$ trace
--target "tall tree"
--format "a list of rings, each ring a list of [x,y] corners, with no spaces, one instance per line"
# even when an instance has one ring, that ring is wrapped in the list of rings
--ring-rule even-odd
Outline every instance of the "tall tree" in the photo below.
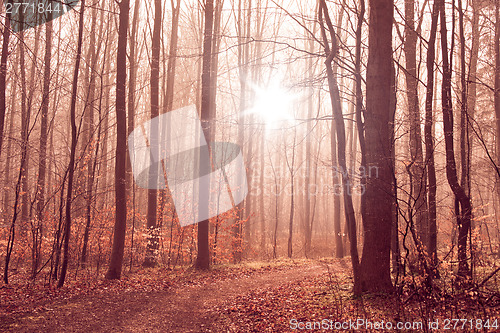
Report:
[[[9,53],[9,43],[11,31],[10,16],[12,15],[7,11],[5,18],[5,23],[3,29],[3,34],[2,51],[0,61],[0,154],[2,148],[5,116],[6,112],[6,92],[7,64]],[[7,4],[8,3],[12,3],[12,0],[8,0]]]
[[[113,243],[110,262],[106,276],[107,279],[119,279],[121,275],[124,251],[126,227],[127,210],[126,199],[126,150],[127,132],[126,109],[126,82],[127,76],[126,72],[127,48],[127,37],[129,21],[130,0],[122,0],[119,4],[119,19],[118,42],[117,58],[116,98],[116,148],[115,171],[115,221]]]
[[[417,70],[417,33],[415,29],[415,0],[405,0],[405,32],[404,47],[406,67],[405,70],[408,111],[410,135],[409,141],[410,145],[410,168],[411,176],[412,196],[409,200],[411,214],[410,218],[412,221],[414,215],[420,244],[427,248],[428,243],[427,210],[427,205],[425,193],[425,186],[423,156],[422,146],[421,123],[418,94],[418,84],[419,76]]]
[[[366,203],[365,215],[363,219],[364,235],[364,241],[362,259],[360,265],[360,281],[354,288],[355,293],[366,292],[387,292],[392,290],[392,285],[390,273],[390,243],[392,219],[392,197],[391,138],[391,128],[390,124],[391,114],[391,88],[392,42],[393,0],[369,0],[369,53],[367,67],[365,127],[367,174],[365,197]],[[377,170],[374,175],[373,170]]]
[[[361,61],[362,53],[362,34],[364,18],[366,9],[365,0],[359,0],[359,9],[357,17],[357,23],[355,36],[356,40],[355,45],[355,65],[354,63],[355,70],[355,96],[356,100],[355,105],[355,113],[356,125],[358,134],[361,158],[360,164],[360,168],[366,170],[366,153],[365,132],[365,128],[363,116],[363,95],[362,82],[363,84],[362,75],[362,65]],[[366,203],[365,196],[361,196],[360,201],[360,207],[362,220],[365,218],[365,211]],[[362,177],[361,182],[361,186],[366,186],[366,178]]]
[[[434,76],[435,48],[437,30],[437,26],[439,15],[439,1],[434,1],[432,12],[430,35],[429,37],[426,60],[427,74],[425,109],[425,124],[424,128],[425,142],[425,156],[426,172],[428,184],[428,216],[429,220],[428,224],[429,228],[429,245],[428,252],[434,267],[437,263],[437,231],[436,218],[437,214],[436,201],[437,183],[434,156],[433,112]]]
[[[78,87],[78,81],[81,58],[83,37],[84,14],[85,10],[85,0],[82,0],[80,9],[79,22],[77,51],[73,76],[71,102],[70,111],[71,133],[71,140],[70,159],[68,167],[68,184],[66,200],[64,239],[64,253],[60,276],[58,282],[58,287],[62,287],[65,281],[69,259],[69,242],[71,234],[71,209],[73,197],[73,182],[75,167],[75,157],[77,146],[78,137],[77,137],[76,114],[76,106]]]
[[[137,72],[138,68],[137,49],[137,42],[136,42],[139,19],[139,15],[141,0],[135,0],[134,11],[132,22],[132,29],[130,33],[129,46],[129,54],[130,52],[129,60],[130,64],[129,75],[127,110],[128,114],[127,123],[127,133],[130,134],[134,129],[136,94]],[[133,190],[133,180],[132,167],[130,158],[126,159],[127,184],[128,194]]]
[[[99,120],[101,115],[102,95],[103,88],[101,84],[101,92],[99,100],[99,105],[96,107],[97,100],[95,97],[96,93],[97,77],[96,79],[98,57],[101,52],[103,31],[105,26],[104,11],[100,11],[100,26],[97,34],[93,33],[90,39],[90,44],[88,52],[88,65],[87,70],[90,71],[88,79],[88,91],[86,105],[86,120],[89,129],[87,145],[89,151],[87,155],[87,181],[85,194],[86,202],[86,222],[83,240],[83,245],[81,257],[81,263],[83,264],[87,261],[88,251],[87,251],[89,240],[91,226],[93,218],[93,211],[95,199],[94,190],[96,168],[99,151],[99,144],[98,140],[102,131],[101,120],[98,124],[98,133],[95,134],[94,116],[96,108],[99,111]],[[97,17],[98,11],[95,7],[92,11],[92,25],[97,27]],[[99,40],[95,41],[97,36],[99,36]],[[104,62],[108,59],[105,56]],[[104,69],[104,64],[102,68],[102,72]]]
[[[212,37],[214,13],[214,7],[213,0],[206,0],[205,5],[205,22],[203,48],[203,60],[202,79],[201,114],[202,130],[208,143],[212,142],[214,137],[214,128],[213,124],[214,116],[214,110],[211,110],[211,86],[210,88],[211,78],[212,50]],[[209,234],[209,218],[198,223],[198,252],[195,267],[201,270],[205,270],[209,269],[210,265]],[[207,198],[200,198],[199,205],[204,204],[208,204],[208,202],[201,202]]]
[[[351,260],[355,285],[357,285],[360,276],[359,267],[359,261],[357,245],[356,226],[356,222],[352,198],[351,182],[347,168],[346,153],[345,128],[339,90],[336,75],[331,64],[338,55],[339,50],[337,38],[330,18],[325,0],[320,0],[319,17],[320,24],[323,41],[327,58],[325,62],[331,103],[333,114],[331,134],[332,138],[332,145],[335,141],[335,135],[337,140],[337,156],[339,170],[334,170],[341,173],[341,180],[342,192],[347,230],[349,236]],[[329,44],[325,26],[323,20],[323,16],[330,33],[331,48]]]
[[[154,188],[158,182],[157,178],[159,173],[158,164],[150,168],[150,185],[148,191],[148,202],[147,219],[148,237],[147,252],[143,266],[152,267],[157,265],[156,251],[159,246],[159,241],[157,227],[157,216],[158,190]],[[151,75],[150,79],[151,89],[151,120],[159,116],[159,85],[160,63],[161,37],[161,25],[162,15],[161,0],[155,0],[155,13],[152,40]],[[159,141],[158,128],[151,128],[152,137],[150,138],[151,154],[156,157],[159,153]],[[151,124],[157,124],[155,121]]]
[[[36,207],[36,231],[33,238],[33,259],[32,273],[34,277],[39,266],[43,234],[42,230],[43,224],[43,214],[45,203],[45,190],[47,163],[46,159],[47,155],[48,121],[48,115],[50,96],[51,59],[52,53],[52,36],[53,28],[51,19],[52,13],[48,11],[48,21],[45,25],[46,38],[45,43],[44,68],[43,86],[41,112],[40,138],[39,151],[39,160],[37,186],[35,195]]]
[[[172,16],[171,35],[169,53],[168,57],[167,72],[167,84],[165,96],[165,106],[166,112],[171,111],[173,107],[174,89],[175,78],[177,58],[178,38],[179,18],[180,12],[180,8],[181,0],[177,0],[176,3],[172,0],[171,0],[172,12]]]
[[[451,74],[451,67],[449,57],[447,41],[447,33],[445,8],[443,0],[439,0],[440,6],[440,29],[443,73],[442,88],[442,109],[446,156],[446,174],[448,182],[460,206],[457,213],[458,235],[458,257],[459,265],[457,273],[458,276],[469,276],[470,272],[467,257],[467,241],[471,223],[471,205],[470,198],[458,181],[454,149],[454,138],[453,140],[454,125],[452,103]]]
[[[294,129],[294,135],[292,149],[292,156],[291,161],[289,161],[287,152],[285,147],[285,157],[287,168],[290,173],[290,189],[291,187],[290,196],[290,209],[289,220],[288,235],[287,252],[288,258],[292,258],[293,252],[293,230],[294,220],[295,200],[295,195],[294,191],[295,189],[294,178],[296,172],[295,168],[296,150],[296,144],[297,132],[295,127]]]
[[[494,41],[495,53],[495,62],[494,85],[494,105],[496,121],[496,137],[500,138],[500,13],[499,15],[500,7],[500,0],[495,0],[495,37]],[[500,140],[496,139],[497,167],[500,167]],[[500,202],[500,179],[498,179],[498,189],[497,187],[498,195],[498,199]]]

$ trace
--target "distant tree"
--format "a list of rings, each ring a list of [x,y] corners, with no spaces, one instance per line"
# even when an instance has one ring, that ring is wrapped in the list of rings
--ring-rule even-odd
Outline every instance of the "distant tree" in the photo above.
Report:
[[[294,180],[296,172],[297,172],[296,167],[296,151],[297,143],[296,145],[297,137],[297,132],[295,127],[294,129],[294,133],[292,149],[292,153],[291,162],[288,158],[288,155],[285,148],[285,158],[288,170],[290,174],[290,209],[288,229],[288,235],[287,252],[288,258],[292,258],[293,252],[293,229],[294,221],[295,199],[295,187]]]
[[[311,207],[316,199],[311,194],[311,171],[314,161],[312,151],[312,137],[311,133],[313,128],[313,122],[308,120],[306,127],[307,138],[306,138],[305,161],[304,188],[306,192],[304,198],[304,231],[304,249],[306,257],[310,257],[311,253],[312,234],[314,219],[314,213],[311,213]],[[343,250],[341,238],[339,242],[340,230],[340,209],[336,209],[335,214],[338,210],[338,224],[336,219],[333,225],[338,226],[339,232],[335,234],[336,240],[336,249],[341,249],[341,255],[339,256],[337,251],[337,257],[343,257]],[[314,107],[313,102],[313,98],[315,93],[312,87],[308,90],[310,95],[307,105],[307,116],[309,120],[313,118]],[[306,78],[312,83],[314,79],[314,72],[313,59],[312,57],[307,60],[307,69]],[[308,38],[307,43],[310,52],[313,53],[315,42],[313,38]],[[337,203],[337,207],[340,208],[340,200],[337,195],[334,199]],[[315,21],[312,33],[316,33],[317,25]],[[315,172],[317,172],[317,163],[315,167]],[[260,176],[263,177],[263,169]]]

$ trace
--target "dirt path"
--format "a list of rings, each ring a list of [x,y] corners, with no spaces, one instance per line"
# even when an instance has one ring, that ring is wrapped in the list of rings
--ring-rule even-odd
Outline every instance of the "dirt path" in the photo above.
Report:
[[[309,277],[324,273],[326,269],[323,265],[312,264],[305,266],[297,266],[278,271],[261,272],[248,277],[236,278],[199,285],[193,285],[162,292],[126,292],[118,294],[109,293],[79,297],[60,304],[48,305],[44,311],[19,318],[8,325],[8,331],[23,332],[160,332],[212,332],[211,325],[211,319],[208,315],[210,309],[233,297],[243,295],[255,289],[275,287]]]

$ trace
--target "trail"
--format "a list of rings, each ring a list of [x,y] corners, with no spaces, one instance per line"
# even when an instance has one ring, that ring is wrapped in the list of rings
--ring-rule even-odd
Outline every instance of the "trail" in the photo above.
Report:
[[[60,304],[48,305],[47,310],[37,314],[33,314],[18,319],[8,327],[8,331],[17,332],[160,332],[215,332],[211,326],[214,320],[213,313],[209,316],[209,310],[232,298],[244,295],[253,290],[263,288],[272,288],[326,272],[326,266],[312,263],[306,266],[302,265],[279,271],[268,271],[246,277],[242,277],[196,285],[190,285],[167,291],[159,292],[124,292],[117,294],[88,295],[79,297]]]

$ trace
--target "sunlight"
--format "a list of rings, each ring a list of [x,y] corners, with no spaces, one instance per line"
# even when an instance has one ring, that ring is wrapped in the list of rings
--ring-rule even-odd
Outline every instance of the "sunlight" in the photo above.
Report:
[[[289,90],[285,88],[277,81],[273,81],[266,87],[259,87],[257,86],[253,87],[255,94],[255,101],[253,106],[248,112],[255,114],[265,123],[266,129],[280,129],[284,124],[292,122],[296,119],[293,114],[293,107],[292,103],[296,98]]]

